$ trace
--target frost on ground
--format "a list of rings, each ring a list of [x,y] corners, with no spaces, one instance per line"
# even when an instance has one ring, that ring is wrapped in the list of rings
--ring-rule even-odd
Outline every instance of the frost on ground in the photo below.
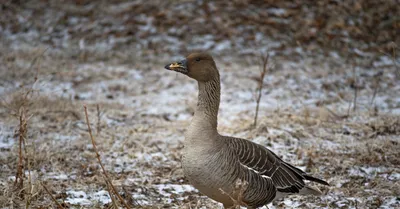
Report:
[[[135,207],[197,207],[201,208],[220,207],[217,203],[203,196],[189,184],[183,175],[180,164],[183,135],[188,125],[196,103],[197,87],[195,82],[182,75],[164,70],[162,64],[115,65],[102,62],[80,64],[70,60],[54,59],[49,52],[42,58],[39,79],[34,86],[34,94],[30,97],[29,110],[28,136],[26,140],[27,157],[30,161],[30,171],[25,167],[25,176],[31,176],[33,188],[39,195],[32,198],[32,205],[48,207],[54,204],[38,183],[44,182],[57,200],[71,207],[107,207],[111,202],[88,136],[83,114],[83,104],[88,105],[90,118],[103,163],[110,174],[114,184],[125,199]],[[280,60],[275,58],[275,65],[266,77],[260,112],[260,120],[257,128],[251,129],[255,106],[254,97],[258,67],[236,60],[228,63],[218,62],[222,77],[222,96],[220,116],[220,132],[249,139],[268,147],[284,159],[309,172],[330,182],[331,187],[321,187],[325,195],[318,197],[306,197],[292,196],[270,205],[269,208],[284,208],[288,207],[309,208],[317,207],[324,208],[393,208],[399,206],[399,168],[400,100],[398,94],[400,90],[400,81],[396,79],[392,68],[380,68],[379,78],[375,68],[359,68],[355,70],[335,59],[318,60],[308,59],[302,61]],[[5,63],[18,71],[2,71],[2,78],[10,84],[2,87],[1,130],[0,144],[2,168],[0,187],[6,191],[0,198],[2,207],[9,207],[17,159],[17,146],[15,134],[18,122],[13,113],[20,103],[21,84],[29,84],[32,80],[32,73],[27,67],[35,53],[27,51],[21,57],[18,51],[14,51],[14,59]],[[353,77],[357,77],[357,107],[353,111],[354,87]],[[100,112],[95,109],[98,104]]]
[[[41,12],[39,4],[9,5],[20,12],[6,9],[0,19],[0,162],[0,208],[19,208],[28,204],[33,208],[52,208],[57,207],[42,185],[47,188],[52,196],[66,208],[109,208],[112,203],[88,134],[82,105],[87,105],[95,139],[104,165],[121,196],[134,208],[222,208],[219,204],[200,194],[184,177],[180,162],[183,137],[196,105],[197,87],[195,82],[183,75],[167,71],[162,67],[168,62],[178,60],[188,51],[201,49],[209,51],[215,55],[222,79],[222,94],[219,118],[219,131],[224,134],[250,139],[271,149],[285,160],[308,172],[329,182],[331,187],[320,187],[324,194],[320,197],[291,196],[267,206],[271,208],[400,208],[400,99],[399,58],[390,54],[370,51],[380,45],[387,53],[393,44],[375,44],[369,39],[354,38],[354,31],[342,26],[347,24],[333,18],[326,28],[310,27],[310,31],[298,31],[297,40],[316,39],[319,43],[328,34],[332,39],[321,46],[312,44],[301,46],[291,44],[287,24],[297,27],[314,21],[323,5],[297,7],[284,1],[267,9],[268,17],[254,11],[264,10],[265,5],[251,6],[230,23],[233,29],[215,28],[210,22],[225,22],[231,19],[237,3],[223,3],[191,4],[186,1],[166,5],[165,1],[137,1],[131,2],[109,1],[111,5],[88,3],[80,6],[66,2],[63,7],[51,3],[48,10]],[[257,128],[252,128],[255,106],[255,95],[259,74],[258,60],[251,56],[268,48],[272,62],[265,78]],[[24,150],[24,188],[15,189],[14,184],[17,167],[19,118],[21,111],[25,111],[28,119]],[[193,33],[201,34],[188,37],[186,33],[187,25],[181,22],[190,19],[195,6],[202,6],[206,11],[196,11],[201,16],[194,20]],[[383,25],[376,36],[387,41],[393,32],[388,25]],[[350,43],[347,54],[335,47],[318,51],[327,45],[342,46],[343,42]],[[361,13],[357,21],[375,24]],[[250,23],[267,27],[256,32]],[[212,13],[220,10],[221,16],[206,15],[207,8]],[[33,90],[27,100],[22,98],[31,87]],[[393,9],[389,8],[378,14],[391,14]],[[255,22],[259,17],[267,22]],[[341,36],[331,35],[339,31]],[[159,23],[166,20],[167,26]],[[247,20],[241,24],[240,18]]]

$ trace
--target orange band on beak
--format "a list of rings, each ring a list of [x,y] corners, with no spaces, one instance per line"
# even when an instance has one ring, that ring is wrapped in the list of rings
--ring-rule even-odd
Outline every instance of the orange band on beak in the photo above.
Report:
[[[182,67],[180,64],[176,63],[171,63],[169,66],[170,69]]]

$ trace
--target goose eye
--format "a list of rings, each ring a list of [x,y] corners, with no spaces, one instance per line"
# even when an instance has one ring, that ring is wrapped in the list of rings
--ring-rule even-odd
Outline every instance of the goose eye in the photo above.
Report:
[[[197,63],[198,62],[200,61],[200,58],[197,58],[195,59]]]

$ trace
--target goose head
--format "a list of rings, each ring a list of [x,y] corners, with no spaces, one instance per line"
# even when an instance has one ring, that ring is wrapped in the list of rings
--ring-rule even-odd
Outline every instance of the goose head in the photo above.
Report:
[[[213,59],[210,54],[204,53],[192,53],[184,59],[178,62],[174,62],[167,65],[164,67],[168,70],[179,72],[188,76],[200,82],[206,82],[214,79],[219,76],[219,74],[215,63]]]

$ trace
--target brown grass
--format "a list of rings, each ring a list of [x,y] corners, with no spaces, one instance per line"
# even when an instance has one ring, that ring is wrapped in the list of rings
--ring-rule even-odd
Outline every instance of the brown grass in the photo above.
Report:
[[[0,184],[0,207],[9,208],[33,208],[72,207],[86,207],[91,208],[123,206],[110,184],[120,191],[120,195],[131,208],[152,208],[173,207],[182,208],[219,207],[218,203],[214,202],[194,190],[176,194],[173,189],[163,189],[167,197],[160,193],[155,186],[166,184],[189,184],[184,177],[180,164],[180,160],[184,131],[191,119],[176,121],[163,115],[147,114],[145,104],[138,108],[110,99],[101,100],[93,99],[82,100],[67,98],[60,94],[40,95],[36,89],[47,73],[56,83],[71,82],[77,94],[91,90],[90,86],[98,82],[106,82],[110,79],[115,79],[111,73],[101,67],[95,71],[81,70],[74,65],[76,60],[58,60],[47,53],[44,59],[38,59],[33,67],[29,69],[32,61],[37,55],[37,50],[31,50],[35,52],[19,54],[15,51],[11,54],[17,61],[11,63],[9,70],[1,70],[1,77],[11,81],[19,78],[24,87],[2,94],[0,114],[3,130],[12,126],[11,133],[15,133],[15,146],[3,148],[0,152],[1,175]],[[369,106],[375,92],[375,102],[379,97],[387,95],[395,97],[392,87],[397,83],[386,74],[391,72],[382,69],[384,73],[379,81],[380,88],[358,88],[357,114],[346,115],[346,106],[342,112],[335,107],[336,104],[347,103],[353,104],[354,89],[342,84],[341,79],[346,80],[346,76],[338,77],[325,91],[343,94],[340,99],[324,98],[318,107],[305,106],[304,109],[282,108],[278,110],[259,110],[257,121],[257,129],[242,129],[254,123],[253,110],[240,113],[239,117],[228,122],[225,133],[249,139],[253,139],[276,152],[290,162],[303,167],[308,171],[339,186],[324,189],[328,196],[323,200],[311,197],[290,197],[291,200],[307,203],[299,208],[308,206],[335,207],[343,204],[351,208],[357,202],[359,208],[370,208],[383,203],[386,197],[400,194],[398,181],[393,180],[399,170],[399,118],[380,109],[371,115],[363,106]],[[154,65],[145,73],[143,78],[158,82],[151,85],[143,85],[140,81],[127,85],[127,91],[114,90],[116,95],[134,99],[138,95],[145,97],[179,85],[187,81],[175,76],[167,86],[157,86],[165,75],[156,70],[159,66]],[[70,191],[83,191],[88,194],[103,190],[112,193],[111,198],[114,203],[97,203],[92,198],[90,207],[67,202],[67,198],[71,198]],[[102,163],[110,179],[105,181],[104,172],[92,150],[87,148],[88,122],[80,109],[83,103],[88,104],[88,111],[92,111],[91,126],[97,149],[101,151]],[[279,88],[285,85],[285,77],[295,78],[300,70],[287,73],[283,70],[278,72],[275,79],[284,78],[278,82],[268,83],[265,87]],[[22,178],[24,187],[15,191],[14,180],[22,158]],[[232,71],[224,76],[233,74],[236,80],[249,75],[243,68],[231,65]],[[367,173],[351,174],[350,171],[361,167],[383,168],[379,172],[371,174]],[[40,61],[40,79],[26,101],[24,96],[32,83],[36,73]],[[368,82],[363,74],[363,69],[359,68],[358,80],[363,84]],[[313,75],[325,70],[315,66],[316,70],[311,70],[306,74],[313,79]],[[296,94],[315,90],[307,87],[307,81]],[[243,88],[236,82],[227,84],[224,88]],[[135,204],[135,201],[142,200],[135,195],[142,195],[148,203]],[[131,94],[130,86],[142,89],[142,84],[144,89]],[[340,202],[350,197],[357,201]],[[344,88],[340,92],[334,89],[336,85]],[[333,67],[329,72],[342,73]],[[150,162],[139,156],[151,157]],[[186,105],[185,101],[171,105]],[[134,164],[135,170],[125,170]],[[8,131],[0,136],[7,138]],[[67,176],[58,180],[60,174]],[[279,207],[288,207],[282,202]],[[265,102],[265,94],[260,103]],[[303,99],[301,95],[297,95],[299,100]],[[252,80],[247,83],[256,84]],[[278,144],[282,147],[273,147]]]
[[[118,205],[116,199],[115,201],[115,197],[117,197],[119,201],[124,207],[129,209],[131,208],[119,194],[118,192],[112,183],[111,179],[110,178],[101,161],[99,152],[98,151],[96,145],[95,140],[92,133],[86,105],[85,104],[84,109],[88,130],[93,148],[96,154],[96,157],[101,168],[103,172],[103,176],[107,186],[110,197],[111,197],[114,208],[118,208]]]
[[[220,188],[221,193],[228,196],[232,201],[233,202],[233,206],[228,209],[236,209],[236,208],[240,209],[241,206],[247,207],[247,203],[243,202],[244,193],[246,190],[248,186],[248,182],[247,181],[243,181],[239,179],[237,179],[234,186],[235,186],[233,191],[232,194],[227,193],[227,192]]]
[[[40,183],[46,192],[51,198],[56,205],[59,209],[64,209],[64,208],[55,198],[47,188],[41,181]]]
[[[16,195],[19,200],[24,200],[27,209],[31,204],[32,199],[34,194],[35,188],[34,182],[32,182],[31,169],[31,163],[30,159],[31,155],[30,156],[27,149],[28,127],[28,123],[32,115],[28,116],[29,109],[32,104],[32,99],[34,91],[35,91],[34,86],[37,83],[39,74],[39,70],[41,66],[41,60],[46,50],[41,50],[33,59],[30,64],[28,71],[35,71],[35,76],[34,74],[33,80],[28,86],[23,88],[21,92],[18,93],[16,97],[19,102],[15,105],[11,106],[9,103],[5,102],[4,97],[2,103],[9,111],[11,115],[18,117],[18,127],[16,136],[18,140],[17,164],[14,184],[13,189],[13,196]],[[25,170],[29,171],[28,172],[28,177],[25,176]]]

